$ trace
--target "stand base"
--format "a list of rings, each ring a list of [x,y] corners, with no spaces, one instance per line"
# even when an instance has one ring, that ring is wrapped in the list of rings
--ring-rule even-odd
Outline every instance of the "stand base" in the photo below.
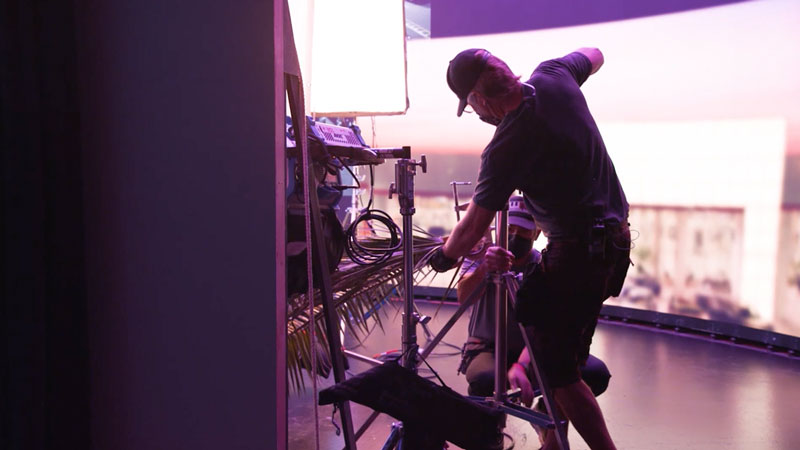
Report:
[[[392,430],[386,442],[381,450],[392,450],[396,449],[403,450],[441,450],[446,448],[445,440],[426,432],[426,428],[405,426],[403,423],[397,422],[392,424]]]

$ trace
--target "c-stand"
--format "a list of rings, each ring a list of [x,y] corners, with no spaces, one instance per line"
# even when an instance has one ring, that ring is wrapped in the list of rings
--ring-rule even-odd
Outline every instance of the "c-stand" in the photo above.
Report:
[[[416,324],[419,318],[414,309],[413,282],[413,245],[411,217],[414,213],[413,192],[413,182],[415,174],[415,165],[421,165],[426,172],[426,162],[423,155],[421,163],[405,160],[398,161],[396,165],[396,184],[390,188],[390,194],[398,193],[403,218],[404,282],[403,347],[403,366],[415,371],[420,360],[427,357],[464,311],[489,284],[493,284],[495,303],[495,385],[494,398],[470,397],[471,400],[497,408],[506,413],[527,421],[534,425],[554,430],[558,445],[563,450],[569,449],[566,433],[566,422],[560,419],[549,386],[537,361],[524,326],[518,325],[530,357],[531,363],[538,385],[538,392],[542,397],[548,414],[526,408],[511,401],[507,387],[507,321],[509,298],[514,301],[518,287],[515,276],[510,272],[492,272],[487,277],[461,306],[454,316],[418,355],[416,335]],[[503,248],[508,247],[508,207],[497,213],[496,221],[497,245]],[[403,448],[403,423],[394,423],[383,450]]]
[[[402,317],[402,365],[416,373],[418,361],[418,349],[416,333],[416,325],[420,317],[414,306],[414,287],[413,283],[414,265],[413,228],[412,217],[415,212],[414,199],[414,178],[416,174],[416,166],[421,166],[423,173],[427,173],[427,163],[425,155],[421,155],[420,162],[410,159],[399,159],[395,166],[395,183],[390,184],[389,199],[394,193],[398,194],[398,199],[403,220],[402,230],[403,236],[402,246],[404,262],[403,267],[403,288],[404,309]],[[391,432],[383,448],[385,450],[394,449],[399,445],[401,449],[405,450],[403,443],[403,427],[401,423],[393,423]]]
[[[427,161],[425,155],[421,155],[419,163],[415,159],[405,158],[398,159],[395,165],[395,182],[391,183],[389,189],[389,199],[393,194],[397,194],[402,218],[403,287],[402,292],[404,310],[402,316],[402,366],[415,372],[420,361],[417,341],[416,328],[417,323],[424,324],[430,319],[418,313],[414,304],[414,285],[413,281],[414,265],[413,228],[412,217],[415,212],[414,199],[414,178],[416,174],[416,167],[420,166],[424,174],[427,172]],[[395,422],[388,438],[383,447],[386,450],[398,448],[403,448],[403,423]],[[378,366],[384,362],[344,349],[344,355]],[[355,434],[356,441],[375,420],[380,413],[376,411],[369,416],[365,422]]]
[[[396,162],[395,169],[396,183],[391,183],[389,195],[390,199],[393,193],[397,193],[400,206],[400,212],[403,218],[403,257],[404,311],[402,319],[403,329],[402,334],[403,366],[416,371],[417,361],[417,351],[416,324],[419,317],[414,308],[414,286],[413,281],[414,265],[413,228],[412,217],[415,212],[414,199],[414,178],[416,174],[416,166],[421,166],[423,173],[427,173],[427,163],[425,155],[421,155],[421,159],[419,163],[412,159],[401,159]]]
[[[495,293],[495,382],[494,397],[488,398],[470,396],[470,400],[487,405],[524,420],[534,425],[554,430],[559,447],[563,450],[569,450],[566,434],[566,422],[560,419],[547,382],[537,361],[524,326],[518,325],[529,354],[534,374],[538,383],[538,394],[542,396],[548,414],[532,410],[509,400],[516,395],[506,390],[507,380],[507,319],[509,297],[513,302],[518,286],[516,278],[511,272],[491,272],[460,306],[456,312],[438,334],[429,340],[424,350],[420,351],[417,343],[416,324],[422,319],[415,309],[413,279],[414,267],[413,228],[412,217],[415,212],[414,199],[414,178],[416,174],[416,166],[421,166],[424,174],[427,168],[426,158],[422,154],[420,163],[410,159],[401,159],[396,162],[395,169],[396,182],[391,184],[389,197],[396,193],[400,204],[400,212],[403,217],[403,289],[404,309],[402,317],[402,365],[415,372],[419,363],[427,357],[464,312],[491,283]],[[506,208],[496,214],[497,245],[508,248],[508,213]],[[406,449],[403,443],[403,423],[395,422],[382,450]],[[379,413],[375,411],[355,434],[356,440],[374,421]],[[345,350],[346,355],[373,364],[380,364],[383,362]]]
[[[516,293],[518,289],[517,279],[512,272],[490,272],[487,276],[461,304],[457,310],[435,337],[431,339],[420,355],[422,359],[426,358],[457,321],[467,308],[474,304],[479,296],[493,284],[495,303],[495,361],[494,374],[495,386],[493,398],[487,398],[471,396],[472,400],[497,407],[502,411],[541,427],[555,430],[557,442],[562,450],[569,450],[566,432],[566,422],[560,419],[549,386],[537,361],[524,326],[518,326],[531,359],[531,363],[538,385],[538,392],[541,396],[546,407],[547,415],[509,401],[510,396],[507,390],[507,323],[508,305],[516,303]],[[495,226],[497,245],[507,249],[508,243],[508,214],[507,207],[497,213]],[[469,183],[453,182],[456,215],[459,217],[460,207],[455,186]]]
[[[474,301],[473,297],[485,289],[489,289],[488,283],[493,284],[495,304],[495,359],[494,376],[495,386],[493,398],[469,397],[476,401],[494,406],[506,413],[527,421],[532,424],[550,429],[555,429],[557,442],[562,450],[569,449],[566,433],[566,422],[561,420],[555,406],[549,386],[537,361],[524,326],[520,324],[519,329],[530,357],[539,390],[547,410],[546,414],[529,409],[509,401],[510,396],[506,388],[507,384],[507,319],[509,298],[515,302],[515,295],[518,289],[516,278],[512,273],[495,271],[488,274],[486,279],[475,290],[470,297],[470,303]],[[508,245],[508,213],[507,207],[497,213],[496,222],[497,245],[505,249]]]

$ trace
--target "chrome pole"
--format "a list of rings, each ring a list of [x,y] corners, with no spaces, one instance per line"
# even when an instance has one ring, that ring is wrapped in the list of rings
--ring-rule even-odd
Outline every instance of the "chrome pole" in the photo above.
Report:
[[[495,294],[494,298],[495,306],[495,389],[494,399],[498,402],[505,401],[507,378],[507,292],[503,280],[503,273],[499,271],[491,273],[491,279],[494,284]],[[507,206],[502,210],[497,212],[496,219],[496,245],[504,249],[508,248],[508,241],[507,224],[508,216]]]
[[[403,237],[402,241],[403,257],[403,279],[404,307],[402,331],[403,366],[416,371],[418,349],[416,331],[416,324],[417,320],[414,308],[414,290],[413,281],[414,265],[413,228],[412,217],[415,212],[414,201],[414,178],[416,174],[416,166],[420,165],[424,174],[427,169],[427,165],[425,155],[421,155],[421,161],[417,162],[412,159],[400,159],[396,162],[395,171],[396,184],[390,187],[390,197],[393,192],[397,192],[400,208],[400,212],[403,218]]]

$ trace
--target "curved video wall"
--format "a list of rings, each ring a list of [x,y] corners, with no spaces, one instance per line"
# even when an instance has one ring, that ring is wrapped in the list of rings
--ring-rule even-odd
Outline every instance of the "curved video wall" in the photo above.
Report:
[[[632,267],[622,295],[606,303],[726,322],[800,337],[800,26],[800,3],[790,0],[739,1],[687,0],[660,0],[649,2],[599,0],[578,8],[569,2],[448,0],[406,1],[409,108],[406,115],[358,119],[369,145],[380,147],[411,145],[413,155],[427,154],[429,173],[417,177],[417,211],[414,221],[422,227],[446,233],[455,225],[451,181],[476,181],[480,153],[494,131],[471,114],[456,118],[457,99],[447,87],[445,73],[448,61],[464,48],[483,47],[505,60],[516,73],[525,79],[540,61],[564,55],[577,48],[591,46],[602,49],[606,64],[583,85],[583,92],[598,123],[629,200],[635,240]],[[394,179],[391,164],[378,169],[376,189]],[[471,194],[469,185],[459,192],[463,202]]]

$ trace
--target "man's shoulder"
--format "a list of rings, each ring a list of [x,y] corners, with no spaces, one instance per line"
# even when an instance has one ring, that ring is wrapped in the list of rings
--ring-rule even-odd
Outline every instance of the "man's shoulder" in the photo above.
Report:
[[[579,52],[572,52],[562,57],[548,60],[541,62],[534,70],[528,82],[535,86],[537,90],[552,88],[558,86],[567,81],[580,85],[587,79],[591,72],[591,62],[588,57]]]

